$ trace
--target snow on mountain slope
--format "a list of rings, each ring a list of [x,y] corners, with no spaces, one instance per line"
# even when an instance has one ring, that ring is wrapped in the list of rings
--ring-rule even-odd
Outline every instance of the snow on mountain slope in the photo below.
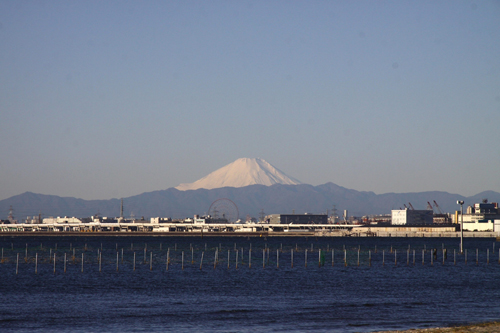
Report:
[[[202,188],[207,189],[211,189],[225,187],[243,187],[257,184],[269,186],[275,184],[296,185],[302,183],[298,180],[288,176],[284,173],[273,166],[265,160],[257,158],[241,158],[215,171],[193,183],[185,183],[179,185],[175,188],[182,191],[189,190],[194,190]]]

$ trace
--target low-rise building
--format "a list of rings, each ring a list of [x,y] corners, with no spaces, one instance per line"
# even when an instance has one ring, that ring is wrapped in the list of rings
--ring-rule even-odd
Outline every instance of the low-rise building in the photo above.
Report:
[[[267,216],[266,220],[271,224],[328,224],[328,216],[325,214],[309,214],[272,214]]]
[[[43,224],[53,224],[72,223],[82,223],[82,220],[78,218],[74,217],[69,217],[65,216],[63,217],[53,217],[43,218]]]
[[[476,203],[472,206],[468,206],[466,212],[461,217],[460,211],[456,211],[453,217],[453,223],[461,223],[463,218],[463,225],[464,231],[495,231],[495,222],[499,226],[500,216],[500,210],[497,203],[488,203],[486,199],[481,203]],[[496,226],[497,230],[500,227]]]
[[[414,226],[433,225],[433,210],[420,210],[404,209],[402,210],[392,210],[392,225],[403,225]]]

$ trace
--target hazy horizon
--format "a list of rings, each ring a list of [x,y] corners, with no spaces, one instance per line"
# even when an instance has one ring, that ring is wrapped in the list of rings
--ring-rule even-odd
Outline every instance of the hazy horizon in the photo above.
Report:
[[[177,2],[131,2],[1,1],[0,6],[0,108],[1,120],[0,200],[26,192],[91,199],[121,198],[191,183],[242,157],[265,159],[275,167],[306,184],[318,185],[330,182],[351,189],[378,193],[440,191],[469,196],[488,190],[500,192],[498,172],[500,165],[500,1],[407,1],[307,2],[303,1]]]

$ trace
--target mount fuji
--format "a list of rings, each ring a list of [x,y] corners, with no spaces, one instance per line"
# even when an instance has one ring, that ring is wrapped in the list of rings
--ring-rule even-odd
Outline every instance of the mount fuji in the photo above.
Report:
[[[227,187],[239,188],[254,185],[261,185],[270,186],[275,184],[288,185],[298,185],[302,183],[298,180],[287,175],[263,159],[257,158],[240,158],[233,162],[192,183],[184,183],[177,186],[176,189],[181,191],[203,189],[213,189]]]
[[[345,188],[330,182],[325,184],[316,186],[305,184],[287,175],[262,159],[254,158],[241,158],[217,170],[193,183],[181,184],[175,188],[144,193],[126,198],[124,202],[126,216],[163,217],[181,218],[206,213],[213,202],[221,198],[228,198],[237,204],[241,218],[247,214],[256,217],[263,209],[267,214],[276,213],[324,213],[329,209],[348,210],[351,216],[360,216],[372,214],[390,214],[392,209],[396,209],[411,201],[417,209],[425,209],[428,200],[436,200],[443,211],[453,212],[457,209],[456,200],[464,200],[468,206],[487,198],[493,202],[500,202],[500,193],[491,191],[482,192],[470,197],[438,191],[410,193],[392,193],[378,194]],[[27,192],[0,201],[0,220],[2,213],[6,216],[11,206],[15,208],[18,216],[34,216],[40,213],[44,216],[68,216],[85,217],[92,216],[98,212],[104,216],[120,216],[120,199],[98,200],[86,200]]]

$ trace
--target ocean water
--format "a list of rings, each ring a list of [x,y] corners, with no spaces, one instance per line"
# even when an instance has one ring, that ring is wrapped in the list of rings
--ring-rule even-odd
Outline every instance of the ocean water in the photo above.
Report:
[[[0,331],[5,332],[193,332],[365,332],[455,325],[500,319],[499,247],[494,239],[465,239],[464,246],[467,250],[467,264],[464,255],[458,255],[459,240],[446,238],[311,238],[278,237],[274,238],[212,237],[2,237],[3,261],[0,265]],[[54,252],[56,256],[55,274],[53,259]],[[249,249],[253,258],[249,266]],[[443,249],[447,250],[443,265]],[[82,252],[84,256],[83,271],[81,260]],[[64,254],[67,259],[64,273]],[[170,260],[167,271],[167,256]]]

